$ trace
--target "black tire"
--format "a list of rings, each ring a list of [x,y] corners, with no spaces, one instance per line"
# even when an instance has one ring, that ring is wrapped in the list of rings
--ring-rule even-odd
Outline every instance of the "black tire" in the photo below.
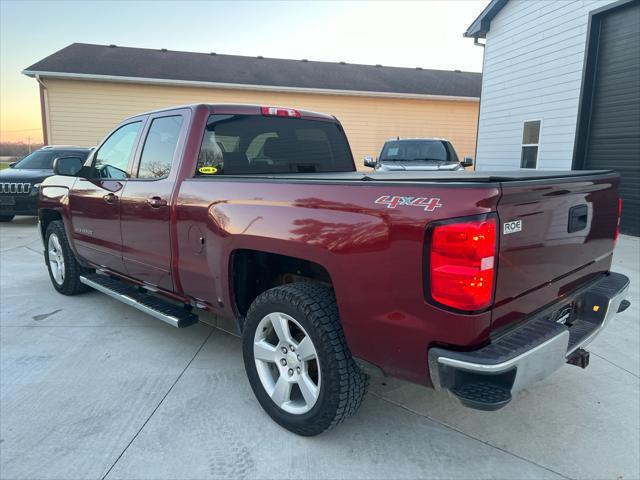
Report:
[[[262,407],[278,424],[294,433],[305,436],[317,435],[339,424],[356,412],[360,405],[366,392],[369,379],[356,365],[347,346],[340,321],[336,302],[333,290],[321,284],[309,282],[300,282],[277,287],[264,292],[255,299],[247,314],[243,332],[243,353],[246,373],[254,393]],[[269,314],[277,312],[283,313],[291,317],[302,326],[312,341],[318,356],[320,373],[322,380],[316,402],[308,412],[299,414],[289,413],[274,403],[263,386],[258,373],[254,356],[254,337],[260,321]]]
[[[0,222],[8,222],[12,221],[15,216],[13,215],[0,215]]]
[[[79,276],[93,272],[91,270],[83,267],[79,264],[72,251],[69,245],[63,222],[60,220],[50,222],[45,233],[45,260],[52,284],[59,293],[66,295],[74,295],[91,290],[91,288],[80,282]],[[60,283],[55,279],[49,256],[49,243],[51,235],[56,235],[60,245],[64,264],[64,274],[63,281]]]

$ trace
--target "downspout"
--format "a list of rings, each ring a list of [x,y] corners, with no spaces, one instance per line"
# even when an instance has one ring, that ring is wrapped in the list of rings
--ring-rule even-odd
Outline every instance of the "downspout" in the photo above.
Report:
[[[37,73],[35,78],[39,85],[40,100],[41,108],[41,117],[43,133],[43,143],[45,146],[49,144],[49,131],[50,133],[49,116],[48,90],[46,86]]]
[[[479,37],[474,37],[474,44],[475,46],[479,46],[484,48],[486,44],[479,42]]]
[[[484,81],[484,69],[485,53],[484,49],[487,44],[479,42],[479,37],[475,36],[474,39],[474,45],[479,46],[483,48],[483,62],[482,77],[481,92],[479,101],[478,106],[478,114],[476,130],[476,138],[474,166],[473,168],[474,172],[477,168],[478,160],[478,149],[479,131],[480,117],[482,98],[482,89]]]

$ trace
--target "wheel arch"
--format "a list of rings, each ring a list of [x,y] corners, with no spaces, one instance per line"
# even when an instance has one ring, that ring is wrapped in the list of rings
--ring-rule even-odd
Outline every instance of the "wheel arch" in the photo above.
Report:
[[[40,233],[43,240],[45,239],[45,235],[48,227],[51,222],[59,220],[63,222],[63,216],[58,210],[49,208],[40,209],[38,213]]]
[[[51,206],[43,207],[38,210],[38,220],[41,237],[44,245],[47,228],[54,221],[61,221],[66,234],[70,249],[79,263],[86,268],[90,268],[89,264],[79,256],[73,241],[73,232],[71,220],[65,210],[65,206],[63,203],[62,208],[54,208]]]
[[[322,283],[333,289],[334,285],[332,278],[327,268],[317,262],[304,258],[286,255],[257,249],[241,248],[232,251],[229,260],[229,291],[233,308],[239,321],[239,331],[243,330],[244,318],[251,304],[258,295],[271,288],[285,284],[303,281]]]

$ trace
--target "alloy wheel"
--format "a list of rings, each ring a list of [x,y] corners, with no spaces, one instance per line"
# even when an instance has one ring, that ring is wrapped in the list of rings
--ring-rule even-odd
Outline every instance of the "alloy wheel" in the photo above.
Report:
[[[61,244],[57,234],[53,233],[49,236],[48,243],[48,255],[50,270],[55,281],[58,285],[62,285],[64,283],[65,275],[65,268],[64,257]]]
[[[304,414],[311,410],[318,400],[321,384],[320,367],[318,355],[312,340],[303,327],[292,317],[284,313],[274,312],[262,318],[254,334],[253,354],[258,375],[263,387],[274,403],[283,410],[292,414]]]

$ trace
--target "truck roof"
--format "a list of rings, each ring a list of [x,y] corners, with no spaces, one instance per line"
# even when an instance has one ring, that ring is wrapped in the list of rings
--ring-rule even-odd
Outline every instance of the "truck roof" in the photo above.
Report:
[[[135,115],[128,118],[134,118],[140,116],[181,109],[188,109],[195,110],[201,108],[206,108],[212,113],[247,115],[261,115],[261,107],[274,107],[297,110],[300,113],[302,118],[313,119],[319,119],[327,121],[337,121],[335,116],[328,114],[299,109],[294,106],[273,104],[233,104],[229,103],[209,104],[189,104],[173,106],[146,112]]]

